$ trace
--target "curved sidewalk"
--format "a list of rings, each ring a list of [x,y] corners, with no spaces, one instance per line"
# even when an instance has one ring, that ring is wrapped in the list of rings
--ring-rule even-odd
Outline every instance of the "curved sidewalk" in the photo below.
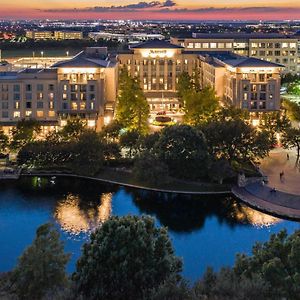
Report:
[[[238,187],[236,186],[232,188],[232,193],[241,200],[246,203],[250,206],[258,209],[262,211],[270,213],[281,217],[285,217],[300,220],[300,195],[294,195],[282,192],[281,191],[271,192],[271,188],[262,185],[258,183],[254,183],[246,186],[247,187]]]

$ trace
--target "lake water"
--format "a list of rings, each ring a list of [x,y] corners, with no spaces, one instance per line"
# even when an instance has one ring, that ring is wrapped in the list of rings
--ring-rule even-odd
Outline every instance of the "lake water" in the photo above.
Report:
[[[77,260],[80,255],[82,244],[89,239],[89,233],[100,223],[106,220],[111,214],[120,216],[129,214],[136,215],[148,214],[154,217],[158,226],[167,226],[177,255],[183,258],[184,264],[184,276],[193,281],[200,277],[208,266],[212,266],[216,271],[223,266],[233,265],[236,253],[241,252],[250,253],[255,241],[267,241],[271,234],[286,228],[290,233],[300,228],[300,223],[276,218],[252,209],[229,197],[210,196],[189,198],[184,196],[173,197],[154,193],[148,193],[130,189],[83,180],[61,178],[49,179],[33,177],[28,177],[13,182],[0,181],[0,272],[11,270],[15,265],[18,257],[32,241],[38,226],[47,222],[55,223],[65,243],[65,250],[72,254],[68,269],[69,273],[73,271]]]

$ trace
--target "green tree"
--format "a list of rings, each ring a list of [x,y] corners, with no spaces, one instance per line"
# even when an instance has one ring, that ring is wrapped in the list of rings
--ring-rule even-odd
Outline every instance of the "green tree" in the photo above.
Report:
[[[122,126],[116,119],[109,124],[103,127],[101,134],[106,141],[109,142],[117,142],[120,136],[120,133],[122,129]]]
[[[103,165],[104,159],[103,151],[104,147],[100,136],[94,131],[90,130],[86,130],[85,132],[80,135],[77,142],[72,142],[70,145],[70,152],[72,157],[68,166],[72,169],[77,173],[85,175],[95,175],[100,169]]]
[[[247,256],[243,254],[238,255],[233,269],[235,274],[240,278],[243,276],[249,279],[258,276],[269,285],[269,289],[270,299],[300,299],[300,231],[297,231],[289,237],[285,229],[277,234],[272,234],[268,242],[262,243],[258,243],[253,247],[252,256]]]
[[[70,256],[64,253],[64,248],[63,244],[59,239],[59,234],[52,224],[44,224],[37,229],[36,236],[31,246],[26,249],[19,259],[16,267],[12,273],[12,278],[13,286],[17,295],[22,299],[39,300],[51,289],[58,288],[63,288],[68,284],[65,268]]]
[[[184,73],[181,73],[178,79],[177,88],[179,101],[180,101],[182,106],[184,106],[184,98],[186,94],[187,93],[194,89],[193,82],[193,80],[191,76],[186,72],[182,72]]]
[[[209,159],[205,139],[201,131],[187,125],[175,125],[163,129],[159,138],[155,146],[154,152],[157,157],[169,167],[170,175],[175,177],[195,179],[205,175]]]
[[[133,173],[136,179],[140,181],[158,186],[162,186],[168,182],[168,166],[159,160],[152,154],[146,151],[144,151],[141,156],[136,159],[134,163]]]
[[[297,157],[299,157],[300,155],[300,129],[298,128],[289,128],[283,132],[281,139],[281,142],[284,148],[288,149],[295,148],[296,148],[297,152]]]
[[[122,69],[120,74],[119,83],[119,92],[116,111],[116,120],[130,131],[135,130],[142,134],[146,133],[148,130],[148,120],[150,111],[148,103],[142,89],[141,88],[138,80],[129,76],[126,69]]]
[[[180,278],[179,273],[181,271],[182,263],[174,254],[171,242],[168,236],[166,228],[156,228],[154,222],[153,218],[145,216],[141,217],[133,216],[128,216],[124,217],[112,217],[101,226],[91,235],[90,242],[83,245],[83,253],[81,257],[78,261],[76,271],[73,275],[73,279],[76,284],[78,292],[82,294],[86,299],[107,299],[111,300],[118,299],[139,299],[148,291],[159,286],[159,284],[171,277]]]
[[[263,114],[262,115],[260,122],[260,129],[265,130],[273,134],[285,131],[287,128],[291,127],[291,124],[289,119],[286,114],[285,114],[280,111],[276,111],[272,112],[267,112]]]
[[[81,134],[86,130],[86,125],[85,121],[84,121],[79,118],[71,118],[73,119],[68,119],[66,124],[61,130],[59,133],[59,136],[64,140],[68,141],[74,139],[78,139]]]
[[[7,135],[5,134],[3,130],[0,130],[0,154],[6,152],[9,145],[9,139]]]
[[[223,184],[224,179],[231,179],[236,175],[232,168],[227,160],[223,159],[219,159],[221,160],[214,161],[210,166],[208,174],[210,179],[219,183],[219,184]]]
[[[285,99],[282,104],[285,109],[290,120],[300,122],[300,105],[298,103]]]
[[[200,91],[195,90],[195,89],[187,92],[184,97],[185,107],[185,112],[184,119],[186,123],[193,125],[197,125],[202,123],[211,117],[216,111],[219,105],[218,103],[218,99],[213,88],[206,87]]]
[[[209,152],[213,154],[216,159],[224,158],[232,163],[233,161],[242,162],[248,162],[249,160],[253,160],[257,158],[262,158],[266,156],[273,147],[275,143],[273,136],[266,132],[258,131],[241,119],[227,119],[229,120],[213,121],[204,125],[201,128],[206,138]]]
[[[26,144],[34,141],[41,130],[40,123],[35,120],[31,119],[29,120],[22,120],[18,122],[16,126],[12,131],[12,139],[10,145],[10,149],[17,151],[22,148]]]
[[[120,138],[120,146],[126,150],[127,152],[127,156],[130,158],[137,154],[139,148],[139,144],[138,142],[140,138],[140,135],[138,131],[128,131],[124,133],[123,133]]]

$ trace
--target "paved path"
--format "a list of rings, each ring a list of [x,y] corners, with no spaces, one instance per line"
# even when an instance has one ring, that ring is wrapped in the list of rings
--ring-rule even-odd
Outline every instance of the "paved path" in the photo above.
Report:
[[[295,219],[300,220],[300,196],[291,195],[282,192],[270,193],[270,188],[265,186],[260,186],[260,184],[252,184],[244,188],[238,187],[236,186],[232,188],[232,193],[238,198],[252,207],[256,208],[262,211],[270,213],[278,216],[291,218]]]
[[[260,168],[263,173],[268,176],[269,181],[267,185],[272,188],[275,187],[276,189],[289,194],[300,195],[300,164],[297,160],[296,154],[296,150],[285,150],[281,148],[277,148],[270,153],[269,157],[265,158],[261,162]],[[284,176],[280,180],[280,172],[284,171]],[[289,155],[289,159],[287,159],[287,154]]]

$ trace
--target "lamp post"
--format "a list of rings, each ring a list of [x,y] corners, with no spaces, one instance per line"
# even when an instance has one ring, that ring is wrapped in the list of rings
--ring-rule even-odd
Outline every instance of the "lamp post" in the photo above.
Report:
[[[41,51],[41,57],[44,57],[44,51]]]
[[[69,55],[69,51],[66,51],[67,58]]]

